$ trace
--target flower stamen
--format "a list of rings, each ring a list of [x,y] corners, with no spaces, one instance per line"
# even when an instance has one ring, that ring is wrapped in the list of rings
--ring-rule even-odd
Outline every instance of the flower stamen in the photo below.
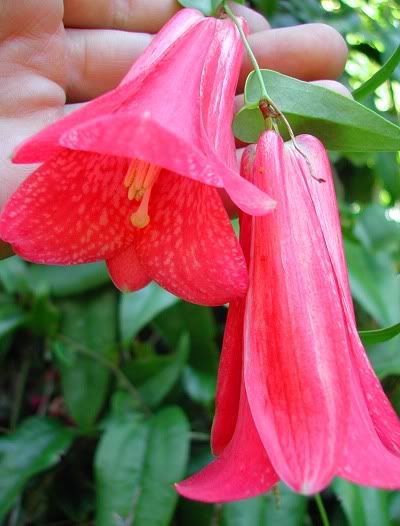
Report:
[[[126,188],[128,188],[128,199],[131,200],[141,201],[139,207],[131,216],[132,225],[138,228],[144,228],[149,224],[150,218],[148,212],[148,207],[152,188],[160,172],[161,168],[150,163],[136,159],[134,159],[130,164],[123,183]]]

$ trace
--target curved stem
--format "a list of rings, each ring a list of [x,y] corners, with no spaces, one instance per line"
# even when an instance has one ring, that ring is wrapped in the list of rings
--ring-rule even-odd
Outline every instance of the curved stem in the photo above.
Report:
[[[322,500],[320,494],[316,494],[314,497],[318,508],[323,526],[330,526],[329,520]]]
[[[260,85],[261,92],[262,98],[266,99],[269,103],[273,103],[267,92],[262,74],[256,58],[250,46],[246,36],[240,23],[238,19],[229,6],[225,0],[223,6],[225,11],[228,16],[234,23],[238,30],[244,46],[252,64]]]

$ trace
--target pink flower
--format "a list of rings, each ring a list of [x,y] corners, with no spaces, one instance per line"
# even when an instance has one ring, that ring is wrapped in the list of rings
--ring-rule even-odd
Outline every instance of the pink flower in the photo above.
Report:
[[[222,204],[216,187],[224,188],[238,206],[250,213],[261,214],[273,207],[273,201],[236,172],[234,139],[231,130],[234,94],[242,57],[242,45],[237,30],[230,21],[204,17],[197,11],[187,9],[179,12],[163,29],[117,88],[43,130],[19,148],[14,159],[16,163],[45,162],[20,187],[7,203],[0,220],[0,237],[13,245],[17,254],[29,260],[42,263],[73,264],[105,259],[114,282],[122,289],[135,290],[154,280],[173,293],[189,301],[213,305],[226,302],[245,293],[247,286],[247,272],[242,253]]]
[[[279,204],[273,213],[261,218],[242,217],[241,237],[243,249],[249,260],[249,288],[246,300],[237,300],[230,305],[219,373],[216,410],[212,436],[212,447],[218,458],[197,474],[177,485],[178,492],[192,499],[215,502],[247,498],[268,491],[280,478],[295,491],[307,494],[319,492],[337,475],[358,484],[387,488],[400,488],[400,429],[399,420],[384,393],[370,365],[357,333],[343,252],[340,225],[329,163],[323,146],[312,136],[304,135],[297,138],[298,144],[309,160],[309,165],[290,142],[285,144],[275,132],[269,131],[260,138],[255,155],[251,148],[247,148],[242,165],[244,176],[272,195]],[[325,182],[319,184],[314,177],[324,178]]]

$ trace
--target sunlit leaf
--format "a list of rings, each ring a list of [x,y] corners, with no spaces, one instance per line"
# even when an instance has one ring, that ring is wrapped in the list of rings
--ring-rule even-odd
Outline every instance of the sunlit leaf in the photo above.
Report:
[[[400,62],[400,44],[387,61],[373,76],[360,86],[357,89],[353,90],[352,94],[355,100],[360,100],[366,97],[370,94],[374,92],[377,88],[387,80],[388,80],[397,67]]]
[[[360,337],[364,344],[375,344],[384,342],[392,339],[400,333],[400,323],[382,329],[365,331],[359,331]]]
[[[272,99],[288,119],[295,134],[308,133],[318,137],[324,144],[327,149],[347,151],[396,151],[400,149],[400,127],[389,121],[357,102],[338,93],[321,86],[292,78],[270,70],[261,70],[269,94]],[[245,142],[257,142],[259,136],[264,130],[264,124],[258,108],[258,103],[261,97],[260,85],[253,71],[247,79],[245,90],[245,106],[234,120],[233,129],[237,138]],[[280,122],[280,128],[283,135],[288,136],[285,126]]]

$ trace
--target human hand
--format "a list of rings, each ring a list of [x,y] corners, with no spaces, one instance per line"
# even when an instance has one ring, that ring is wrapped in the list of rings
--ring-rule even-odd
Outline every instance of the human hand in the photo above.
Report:
[[[95,3],[91,0],[23,0],[17,3],[12,0],[4,0],[0,8],[0,114],[0,209],[22,180],[34,170],[34,165],[13,165],[10,158],[15,147],[28,137],[75,108],[77,104],[83,103],[115,87],[151,40],[151,34],[157,31],[177,10],[178,6],[174,0],[138,0],[132,9],[128,0],[99,0]],[[315,24],[272,30],[262,16],[246,7],[235,4],[234,11],[248,20],[251,34],[249,40],[261,65],[305,80],[334,79],[341,73],[347,54],[346,47],[340,35],[333,29],[321,24]],[[244,59],[238,90],[242,90],[246,76],[251,69],[249,61]]]

